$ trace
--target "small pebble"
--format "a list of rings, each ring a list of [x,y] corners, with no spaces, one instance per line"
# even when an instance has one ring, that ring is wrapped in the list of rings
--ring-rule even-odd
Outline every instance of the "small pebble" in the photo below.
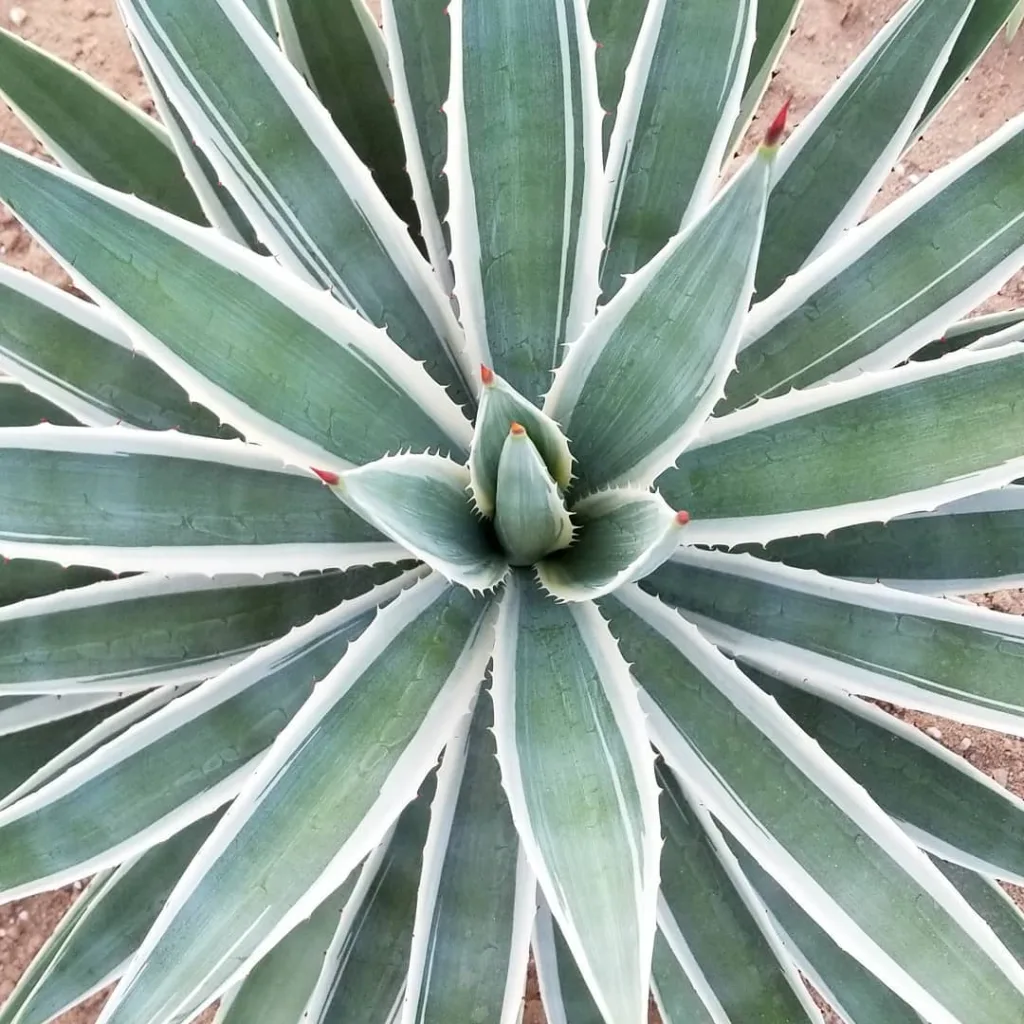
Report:
[[[914,173],[908,174],[908,180],[911,185],[917,185],[921,180],[921,175]]]
[[[959,746],[960,750],[965,752],[969,750],[972,746],[973,742],[971,738],[966,736],[961,739]]]
[[[1001,786],[1006,787],[1008,783],[1008,769],[1001,767],[993,770],[992,774],[993,780]]]
[[[934,740],[941,741],[943,734],[939,728],[933,726],[926,729],[926,734]]]
[[[27,20],[28,14],[26,10],[20,6],[11,7],[9,14],[9,20],[15,27],[19,27]]]
[[[17,914],[19,922],[25,922],[29,920],[29,914],[27,910],[22,910]]]

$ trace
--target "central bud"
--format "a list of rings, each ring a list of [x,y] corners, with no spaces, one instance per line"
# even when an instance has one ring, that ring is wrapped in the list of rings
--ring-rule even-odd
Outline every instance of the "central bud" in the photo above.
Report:
[[[513,420],[498,459],[495,500],[494,524],[496,533],[510,564],[514,566],[532,565],[550,553],[567,547],[573,539],[573,527],[559,488],[524,426]]]

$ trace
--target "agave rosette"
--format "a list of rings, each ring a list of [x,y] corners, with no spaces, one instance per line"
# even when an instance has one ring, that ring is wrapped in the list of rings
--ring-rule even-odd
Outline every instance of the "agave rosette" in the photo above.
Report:
[[[0,147],[0,195],[94,301],[90,304],[6,267],[0,274],[0,574],[0,893],[9,900],[95,876],[1,1010],[0,1024],[40,1024],[117,978],[103,1024],[171,1024],[221,999],[221,1022],[517,1020],[531,950],[550,1021],[642,1022],[651,993],[668,1024],[821,1020],[800,973],[851,1023],[1004,1024],[1024,1018],[1021,918],[995,880],[1024,882],[1024,804],[865,698],[875,698],[1024,736],[1024,624],[948,597],[1024,580],[1023,314],[964,319],[1024,263],[1024,118],[864,220],[889,170],[1013,13],[1014,1],[909,0],[784,143],[782,118],[723,186],[723,173],[797,16],[795,1],[384,0],[381,27],[358,0],[119,0],[163,125],[15,36],[0,35],[0,89],[56,158],[57,166]]]

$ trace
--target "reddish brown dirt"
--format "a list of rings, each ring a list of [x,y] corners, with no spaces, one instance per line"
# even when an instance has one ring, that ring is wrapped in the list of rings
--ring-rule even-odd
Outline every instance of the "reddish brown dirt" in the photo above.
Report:
[[[925,139],[908,152],[877,202],[885,203],[995,130],[1010,117],[1024,109],[1024,31],[1011,45],[999,39],[967,84],[934,122]],[[150,113],[153,107],[125,40],[111,0],[0,0],[0,22],[94,75]],[[793,122],[798,122],[869,39],[900,5],[900,0],[806,0],[784,63],[763,106],[773,113],[788,96],[793,98]],[[70,888],[0,908],[0,1000],[7,996],[17,978],[74,897],[75,889]],[[923,729],[940,729],[941,742],[1024,797],[1024,741],[909,712],[904,717]],[[60,270],[33,244],[6,209],[0,205],[0,258],[57,282],[67,283]],[[36,154],[42,149],[6,108],[0,110],[0,139]],[[979,601],[1008,614],[1024,614],[1024,599],[1019,592],[982,596]],[[985,308],[1006,308],[1024,303],[1024,278],[1017,276]],[[92,1024],[102,1001],[98,998],[62,1018],[62,1024]],[[531,1024],[541,1024],[543,1018],[531,980],[526,1018]]]

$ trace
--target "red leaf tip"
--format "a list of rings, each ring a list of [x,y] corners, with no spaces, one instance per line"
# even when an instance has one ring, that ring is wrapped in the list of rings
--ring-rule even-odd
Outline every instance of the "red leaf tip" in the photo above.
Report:
[[[512,422],[510,425],[510,433],[516,436],[520,436],[526,434],[525,428],[517,422]]]
[[[312,471],[327,485],[334,486],[340,482],[340,478],[339,474],[326,470],[320,469],[315,467],[311,467]]]
[[[676,523],[680,526],[684,526],[690,522],[690,515],[685,509],[677,512],[675,517]]]
[[[481,364],[480,371],[481,380],[484,386],[490,386],[494,381],[494,374],[493,370],[485,365]]]
[[[772,122],[767,131],[764,140],[764,146],[771,148],[777,147],[785,131],[789,111],[792,101],[792,97],[789,97],[786,101]]]

